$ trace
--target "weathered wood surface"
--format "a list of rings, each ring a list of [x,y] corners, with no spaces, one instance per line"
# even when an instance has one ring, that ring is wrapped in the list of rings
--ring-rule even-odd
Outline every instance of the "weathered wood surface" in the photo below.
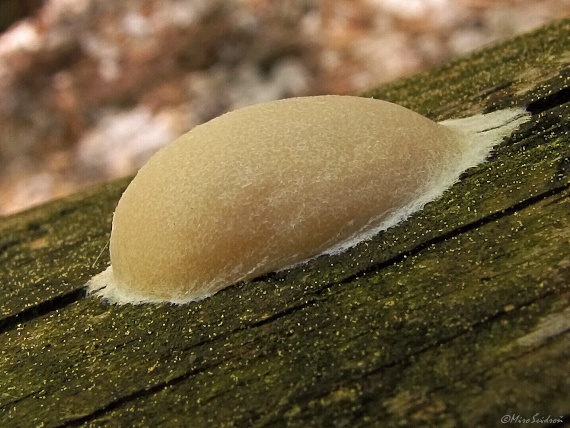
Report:
[[[566,20],[450,63],[432,72],[421,74],[372,91],[375,96],[396,102],[439,120],[512,106],[527,106],[534,117],[496,150],[489,162],[466,173],[460,183],[408,221],[337,257],[323,257],[301,267],[232,287],[204,301],[182,306],[159,305],[115,306],[84,296],[82,285],[109,263],[106,251],[96,260],[108,239],[113,208],[127,183],[126,179],[62,201],[58,201],[0,221],[0,352],[0,427],[125,426],[251,427],[256,426],[500,426],[502,416],[552,418],[541,425],[556,425],[556,418],[570,416],[570,21]]]

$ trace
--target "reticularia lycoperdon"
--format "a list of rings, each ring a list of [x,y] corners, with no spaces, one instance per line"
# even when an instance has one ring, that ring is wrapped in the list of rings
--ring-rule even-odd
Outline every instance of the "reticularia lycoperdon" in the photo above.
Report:
[[[397,223],[439,196],[457,180],[463,171],[484,161],[493,146],[529,117],[522,109],[508,109],[488,114],[437,123],[403,107],[377,99],[347,96],[318,96],[288,99],[249,106],[223,115],[193,129],[156,153],[140,170],[122,196],[114,214],[110,244],[111,266],[88,283],[89,291],[117,303],[169,302],[184,303],[205,298],[232,284],[291,266],[325,253],[339,252]]]

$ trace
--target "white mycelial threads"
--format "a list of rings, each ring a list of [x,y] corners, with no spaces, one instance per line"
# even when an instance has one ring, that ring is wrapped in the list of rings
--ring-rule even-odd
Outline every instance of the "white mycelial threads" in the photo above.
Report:
[[[437,123],[398,105],[376,99],[346,96],[318,96],[288,99],[249,106],[221,116],[195,128],[156,153],[139,172],[124,193],[115,211],[110,244],[111,266],[88,283],[89,292],[117,303],[169,302],[184,303],[205,298],[232,284],[305,261],[321,254],[341,251],[394,225],[439,196],[456,181],[463,171],[484,161],[492,147],[530,117],[523,109],[512,109]]]

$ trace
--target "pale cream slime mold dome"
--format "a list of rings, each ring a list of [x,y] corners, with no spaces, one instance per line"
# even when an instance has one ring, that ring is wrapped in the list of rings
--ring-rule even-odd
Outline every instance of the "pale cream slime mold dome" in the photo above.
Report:
[[[463,171],[484,161],[492,146],[529,117],[522,109],[514,109],[437,123],[398,105],[376,99],[346,96],[318,96],[288,99],[249,106],[221,116],[195,128],[158,152],[138,173],[121,198],[114,214],[110,244],[111,266],[88,283],[90,292],[118,303],[166,302],[183,303],[205,298],[232,284],[293,265],[324,253],[338,252],[395,224],[440,195],[455,182]]]

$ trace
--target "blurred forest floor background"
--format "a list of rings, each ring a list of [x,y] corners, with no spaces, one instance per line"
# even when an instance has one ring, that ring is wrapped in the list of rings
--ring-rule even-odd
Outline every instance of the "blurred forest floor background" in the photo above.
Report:
[[[77,191],[85,186],[133,173],[160,147],[195,126],[232,109],[259,102],[287,97],[321,94],[354,94],[382,83],[426,69],[492,41],[513,36],[570,15],[570,0],[159,0],[0,0],[0,201],[0,216]]]

